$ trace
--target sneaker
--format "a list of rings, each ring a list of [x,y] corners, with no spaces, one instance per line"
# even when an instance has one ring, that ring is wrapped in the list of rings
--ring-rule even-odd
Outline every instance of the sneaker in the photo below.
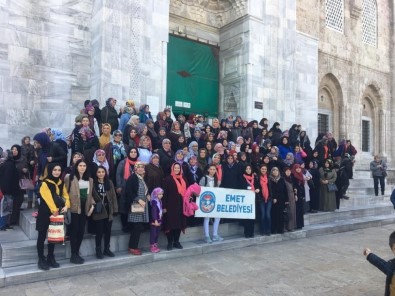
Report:
[[[215,241],[223,241],[224,239],[218,235],[214,235],[212,240]]]
[[[138,256],[143,254],[142,253],[141,250],[137,249],[132,249],[130,248],[128,249],[130,254]]]
[[[154,244],[152,246],[151,244],[150,250],[152,253],[156,253],[160,252],[160,249],[156,246],[158,245]]]
[[[181,242],[174,242],[173,245],[174,248],[179,249],[183,249],[183,246],[179,243]]]
[[[205,242],[208,243],[212,243],[212,241],[210,237],[208,236],[207,235],[204,239]]]

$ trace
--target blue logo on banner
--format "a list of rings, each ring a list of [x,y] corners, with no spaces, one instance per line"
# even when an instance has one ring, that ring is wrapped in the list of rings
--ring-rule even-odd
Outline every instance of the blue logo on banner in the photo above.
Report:
[[[210,191],[207,191],[201,194],[200,203],[200,210],[205,213],[209,213],[213,211],[215,207],[215,206],[216,199],[214,193]]]

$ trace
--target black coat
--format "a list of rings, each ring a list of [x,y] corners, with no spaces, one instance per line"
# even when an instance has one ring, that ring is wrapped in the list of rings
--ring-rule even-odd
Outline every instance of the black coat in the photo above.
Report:
[[[102,108],[100,118],[101,116],[101,123],[109,123],[111,126],[111,133],[116,130],[117,130],[119,126],[118,115],[117,110],[116,112],[115,108],[108,106],[106,106]]]
[[[21,190],[19,184],[19,173],[16,167],[15,162],[11,159],[9,159],[3,163],[0,167],[0,188],[3,194],[6,195],[11,195],[15,197],[16,196],[20,194]]]
[[[171,149],[169,152],[164,151],[163,149],[159,149],[157,153],[158,153],[160,161],[160,165],[162,168],[165,175],[166,176],[170,174],[170,169],[173,162],[174,164],[174,153]]]
[[[238,189],[243,189],[241,182],[242,176],[242,171],[240,166],[236,163],[231,167],[226,163],[222,165],[222,176],[221,187],[225,188]]]

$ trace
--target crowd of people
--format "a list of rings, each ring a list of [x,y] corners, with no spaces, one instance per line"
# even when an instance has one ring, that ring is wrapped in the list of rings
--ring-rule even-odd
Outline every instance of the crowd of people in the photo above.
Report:
[[[0,163],[0,187],[2,194],[0,227],[3,231],[18,224],[20,211],[26,194],[27,198],[27,208],[37,208],[36,216],[38,263],[39,268],[45,270],[59,266],[54,257],[54,244],[48,243],[48,255],[44,256],[44,245],[51,216],[62,214],[69,218],[66,235],[70,238],[71,252],[70,262],[77,264],[85,263],[79,252],[87,223],[88,231],[96,235],[96,258],[115,255],[110,249],[112,221],[119,215],[123,232],[130,232],[129,253],[140,256],[139,241],[141,232],[149,225],[151,252],[159,252],[158,237],[162,231],[167,235],[167,250],[183,248],[179,240],[187,226],[204,225],[204,238],[207,243],[224,240],[219,234],[220,218],[214,218],[212,232],[210,232],[210,218],[201,219],[184,215],[183,202],[187,199],[195,199],[198,194],[197,186],[252,190],[256,197],[256,220],[241,220],[246,238],[255,236],[254,226],[257,221],[260,235],[269,235],[304,228],[304,212],[333,211],[338,209],[342,198],[347,198],[346,193],[353,171],[354,156],[357,152],[350,140],[342,139],[338,145],[330,131],[319,135],[313,143],[300,125],[294,124],[288,129],[282,130],[278,121],[269,126],[269,119],[247,121],[238,116],[231,115],[221,120],[214,118],[208,121],[200,114],[191,114],[186,118],[182,113],[175,118],[170,109],[165,109],[153,119],[148,105],[144,104],[138,109],[130,99],[120,110],[116,110],[117,99],[109,98],[101,109],[97,100],[86,101],[81,113],[76,116],[74,129],[69,136],[56,127],[45,128],[33,137],[33,145],[29,136],[25,136],[21,142],[2,152]]]

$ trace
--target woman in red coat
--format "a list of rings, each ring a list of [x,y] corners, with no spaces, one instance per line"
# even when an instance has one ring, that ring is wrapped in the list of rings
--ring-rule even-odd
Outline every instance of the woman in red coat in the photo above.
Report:
[[[182,169],[179,163],[174,163],[171,167],[171,174],[165,178],[164,185],[164,194],[162,202],[164,217],[164,230],[167,236],[168,241],[167,250],[172,250],[173,248],[181,249],[183,248],[179,241],[181,231],[184,231],[186,227],[186,218],[183,214],[183,196],[188,186],[187,181],[183,176]]]

